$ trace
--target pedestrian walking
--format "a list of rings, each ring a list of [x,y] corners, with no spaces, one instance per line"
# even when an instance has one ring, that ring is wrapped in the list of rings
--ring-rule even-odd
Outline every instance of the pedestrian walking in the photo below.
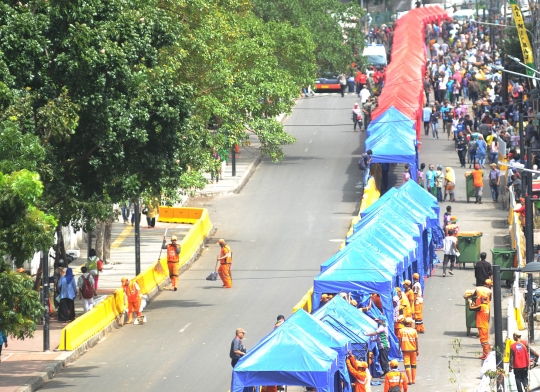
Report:
[[[447,232],[446,228],[449,223],[450,225],[450,220],[452,216],[452,208],[450,205],[446,207],[446,211],[443,216],[443,223],[442,227],[443,231],[445,234],[445,236]]]
[[[120,206],[121,208],[123,223],[126,224],[128,223],[130,214],[129,203],[125,202],[122,202]]]
[[[371,96],[371,94],[367,86],[364,86],[360,92],[359,96],[361,100],[361,104],[364,105],[368,100]]]
[[[478,135],[478,139],[476,143],[476,159],[483,170],[487,153],[487,145],[482,135]]]
[[[358,124],[361,132],[362,130],[362,121],[361,110],[358,103],[354,103],[351,116],[353,123],[353,131],[356,132],[356,128]]]
[[[444,174],[442,165],[437,165],[437,169],[435,172],[435,177],[436,197],[439,203],[443,201],[443,188],[445,180],[445,174]]]
[[[437,191],[435,185],[435,180],[436,176],[435,174],[434,165],[430,164],[428,168],[430,169],[426,172],[426,185],[427,189],[431,194],[437,198]]]
[[[84,266],[81,269],[82,275],[78,278],[77,285],[79,292],[79,299],[83,301],[83,306],[84,314],[90,310],[94,307],[94,296],[96,295],[94,283],[94,279],[88,271],[88,267]]]
[[[446,272],[449,261],[450,263],[450,267],[448,271],[450,275],[453,275],[453,270],[456,257],[457,249],[457,239],[454,235],[454,230],[450,229],[447,234],[443,241],[443,250],[444,254],[443,263],[443,277],[446,277]]]
[[[438,130],[438,126],[439,122],[440,114],[436,109],[436,107],[434,106],[430,115],[430,121],[432,132],[433,139],[439,139]]]
[[[497,137],[498,136],[494,136],[491,141],[490,146],[490,160],[492,164],[496,164],[498,163],[498,159],[499,143]]]
[[[218,273],[223,283],[223,288],[232,288],[232,277],[231,273],[232,263],[232,252],[230,248],[226,243],[224,239],[219,239],[217,244],[221,247],[220,253],[217,260],[220,264],[219,268]]]
[[[455,174],[454,170],[450,167],[446,167],[445,172],[444,186],[445,192],[444,196],[444,200],[445,202],[447,198],[447,196],[451,202],[455,201]]]
[[[374,331],[368,333],[364,332],[365,336],[376,337],[376,339],[379,351],[379,360],[383,373],[383,375],[389,372],[389,362],[388,355],[390,347],[388,337],[388,330],[386,316],[382,315],[375,319],[379,327]]]
[[[473,178],[473,184],[475,192],[475,196],[476,200],[475,204],[482,204],[483,186],[483,169],[482,171],[479,164],[475,164],[475,168],[470,174]],[[468,173],[465,173],[466,178],[467,177]]]
[[[412,327],[413,321],[411,318],[406,318],[404,323],[405,327],[401,329],[398,337],[400,349],[403,355],[403,361],[409,385],[415,384],[417,367],[417,357],[419,353],[418,335],[416,330]]]
[[[469,164],[469,168],[473,168],[471,167],[476,164],[477,141],[477,139],[478,135],[475,134],[470,136],[470,139],[468,144]]]
[[[363,115],[364,119],[364,128],[367,132],[367,129],[371,121],[371,117],[374,107],[371,96],[368,96],[367,100],[366,101],[362,106]]]
[[[489,179],[489,183],[493,202],[498,202],[499,193],[500,179],[500,171],[497,167],[497,163],[492,163],[490,166]]]
[[[146,322],[146,316],[143,316],[141,309],[141,302],[142,296],[140,292],[140,287],[134,279],[130,280],[124,277],[121,280],[123,291],[124,289],[124,306],[126,306],[128,310],[128,317],[127,324],[133,323],[135,325],[139,325],[139,319],[143,317],[142,322]],[[137,314],[135,320],[133,320],[133,313]]]
[[[467,153],[467,141],[463,133],[464,132],[459,132],[456,141],[455,140],[456,146],[456,151],[458,154],[459,159],[461,167],[464,168],[466,164],[465,160]]]
[[[163,237],[162,249],[167,250],[167,260],[169,275],[171,282],[170,290],[177,291],[179,270],[179,258],[181,251],[181,246],[177,242],[177,236],[172,235],[171,239],[171,243],[169,244],[166,243],[166,236]]]
[[[89,254],[88,261],[86,265],[88,269],[88,271],[92,277],[94,282],[94,289],[97,290],[98,288],[99,276],[103,269],[103,262],[97,255],[95,249],[90,249]]]
[[[402,182],[405,183],[409,180],[411,179],[410,167],[409,164],[405,164],[404,166],[404,170],[402,174]]]
[[[344,97],[344,94],[347,87],[347,78],[345,74],[343,73],[342,73],[338,75],[337,79],[340,86],[340,92],[342,97]]]
[[[354,356],[350,350],[348,353],[346,362],[349,373],[352,377],[354,386],[354,392],[366,392],[370,390],[370,383],[371,377],[368,368],[367,362],[363,361],[357,362]]]
[[[480,259],[475,265],[474,270],[476,282],[476,286],[484,286],[486,279],[491,279],[493,274],[492,269],[492,265],[486,260],[487,256],[486,252],[480,252]]]
[[[521,340],[521,334],[516,331],[513,335],[514,342],[510,347],[510,353],[509,372],[513,372],[518,392],[524,392],[529,391],[528,372],[530,364],[530,360],[529,347],[527,343]]]
[[[8,338],[7,334],[4,331],[0,331],[0,361],[1,363],[1,359],[2,347],[5,346],[5,348],[8,348]]]
[[[75,318],[75,313],[74,300],[77,294],[77,286],[74,277],[73,272],[71,268],[67,268],[65,275],[61,277],[58,283],[60,290],[59,298],[58,321],[67,322],[73,321]]]
[[[246,331],[241,328],[237,328],[235,337],[231,343],[230,353],[231,363],[232,367],[234,368],[240,358],[246,354],[246,350],[243,344],[242,339],[244,338]]]
[[[406,377],[398,368],[399,364],[397,360],[390,360],[390,371],[386,374],[384,384],[384,392],[408,392],[408,383]]]
[[[468,300],[470,310],[476,310],[476,325],[479,332],[479,337],[483,352],[478,358],[483,360],[487,358],[487,356],[491,350],[489,343],[489,320],[490,308],[489,303],[482,299],[478,305],[474,305],[471,299]]]
[[[358,165],[360,172],[360,180],[359,184],[364,189],[367,184],[368,177],[369,173],[369,170],[372,159],[372,151],[371,149],[364,152],[359,160]]]
[[[423,295],[423,291],[420,282],[419,283],[420,276],[418,273],[414,273],[413,276],[414,283],[412,287],[412,290],[414,294],[414,314],[415,328],[418,333],[424,333],[425,331],[423,320],[423,304],[424,300]]]
[[[145,211],[144,208],[146,208],[146,212],[147,228],[154,228],[156,223],[156,217],[159,213],[159,204],[157,200],[158,199],[150,199],[145,205],[143,209],[143,213]],[[217,178],[219,179],[219,173]]]
[[[421,163],[420,167],[417,171],[417,183],[423,188],[425,188],[425,175],[424,170],[426,166],[425,163]]]

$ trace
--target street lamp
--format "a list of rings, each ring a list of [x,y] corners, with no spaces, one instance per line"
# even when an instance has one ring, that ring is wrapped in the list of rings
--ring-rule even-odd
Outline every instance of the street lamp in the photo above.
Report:
[[[529,78],[531,79],[540,81],[540,78],[519,73],[507,70],[503,67],[498,65],[492,64],[491,67],[497,70],[499,70],[508,73],[523,77]]]
[[[530,274],[540,272],[540,262],[531,262],[522,268],[502,268],[498,265],[493,265],[493,293],[494,313],[495,335],[495,345],[496,365],[498,369],[502,361],[502,354],[504,349],[502,333],[502,300],[500,275],[501,271],[506,272],[520,272]],[[533,342],[530,338],[531,334],[534,338],[534,331],[529,330],[529,343]],[[501,382],[500,377],[497,377],[497,386],[499,387]],[[533,312],[530,304],[528,308],[529,313]]]
[[[514,61],[528,69],[536,73],[540,74],[540,72],[533,68],[528,66],[520,61],[521,60],[515,57],[510,55],[506,55],[507,58],[509,58]],[[533,89],[531,92],[532,93]]]

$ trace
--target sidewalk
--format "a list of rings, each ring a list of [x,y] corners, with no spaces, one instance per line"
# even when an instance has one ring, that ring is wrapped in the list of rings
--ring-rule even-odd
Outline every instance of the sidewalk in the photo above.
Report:
[[[9,339],[7,348],[3,348],[0,365],[0,392],[10,392],[15,391],[24,392],[35,391],[76,358],[69,358],[73,352],[56,351],[60,341],[61,332],[66,324],[57,321],[55,316],[50,319],[50,352],[43,352],[43,326],[38,326],[33,338],[22,341]],[[104,266],[104,270],[99,278],[96,303],[120,287],[121,276],[131,277],[135,276],[134,226],[124,225],[120,219],[112,224],[111,262]],[[236,177],[232,176],[231,156],[228,164],[224,169],[219,182],[209,184],[202,190],[196,192],[197,195],[210,197],[225,194],[239,192],[246,183],[260,159],[258,139],[253,134],[249,134],[250,146],[242,146],[236,156]],[[155,228],[146,228],[145,216],[141,218],[141,272],[158,259],[164,233],[167,228],[167,239],[176,234],[182,240],[190,228],[190,224],[178,224],[157,222]],[[77,279],[80,274],[80,266],[86,262],[86,245],[80,249],[82,256],[71,264]],[[77,297],[75,302],[76,316],[83,314],[82,303]],[[284,121],[285,115],[279,117],[277,121]],[[210,174],[205,176],[210,181]],[[187,197],[183,204],[187,203]]]

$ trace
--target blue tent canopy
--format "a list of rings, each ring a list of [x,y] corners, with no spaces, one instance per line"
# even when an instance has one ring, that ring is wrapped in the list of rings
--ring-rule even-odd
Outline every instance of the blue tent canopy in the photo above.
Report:
[[[389,129],[395,129],[408,135],[414,143],[416,139],[416,133],[414,121],[410,119],[393,106],[392,106],[370,123],[367,130],[367,135],[368,137],[375,133]]]
[[[384,212],[376,211],[360,220],[354,227],[354,233],[346,239],[347,246],[343,249],[346,249],[354,244],[358,239],[363,237],[364,230],[375,227],[387,234],[380,238],[386,239],[391,236],[397,239],[403,249],[411,252],[412,265],[412,273],[417,272],[423,277],[425,275],[423,257],[423,239],[420,224],[414,223],[407,215],[401,216],[394,212],[385,209]],[[400,279],[396,284],[402,285],[402,279]],[[410,280],[410,275],[405,278]]]
[[[280,326],[264,338],[244,356],[239,361],[233,370],[231,392],[242,392],[244,387],[249,386],[282,385],[307,386],[314,387],[321,391],[330,392],[335,391],[336,379],[345,381],[346,386],[344,391],[350,391],[349,377],[345,362],[349,344],[349,339],[300,309]],[[341,377],[335,375],[340,373]]]
[[[409,265],[408,252],[404,252],[400,244],[396,244],[396,248],[392,249],[388,244],[382,244],[380,238],[375,237],[376,232],[366,235],[354,243],[337,252],[334,256],[321,265],[321,271],[323,271],[342,257],[358,257],[359,265],[364,258],[375,260],[391,268],[395,267],[396,274],[401,275],[408,269]]]
[[[314,310],[319,307],[321,295],[325,293],[337,293],[342,291],[354,293],[362,293],[364,294],[375,293],[379,294],[384,312],[388,320],[389,336],[391,343],[391,347],[390,356],[395,359],[400,357],[397,347],[397,339],[393,332],[393,297],[394,279],[396,275],[396,269],[389,271],[385,265],[381,265],[377,260],[369,259],[365,262],[358,264],[358,257],[342,257],[325,270],[321,272],[314,278],[313,305]]]

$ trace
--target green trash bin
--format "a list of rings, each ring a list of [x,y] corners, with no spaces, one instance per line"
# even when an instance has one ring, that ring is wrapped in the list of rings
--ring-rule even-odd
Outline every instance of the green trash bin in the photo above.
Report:
[[[466,322],[467,336],[470,336],[470,329],[472,328],[476,328],[476,317],[477,311],[469,309],[469,305],[468,300],[471,299],[474,305],[475,302],[476,304],[476,297],[465,298],[465,312]]]
[[[474,181],[470,171],[469,171],[465,173],[466,179],[466,196],[468,204],[471,198],[475,199],[476,195],[475,197]],[[483,178],[483,174],[482,172],[482,176]]]
[[[510,268],[514,267],[514,259],[516,252],[514,249],[502,248],[491,248],[492,256],[492,265],[498,265],[502,268]],[[506,286],[510,287],[514,278],[514,273],[511,271],[502,271],[500,274],[502,281],[506,281]]]
[[[457,248],[460,254],[458,258],[457,262],[461,263],[464,268],[466,263],[471,263],[475,264],[479,260],[481,251],[481,238],[483,234],[482,232],[459,232],[457,236]]]

